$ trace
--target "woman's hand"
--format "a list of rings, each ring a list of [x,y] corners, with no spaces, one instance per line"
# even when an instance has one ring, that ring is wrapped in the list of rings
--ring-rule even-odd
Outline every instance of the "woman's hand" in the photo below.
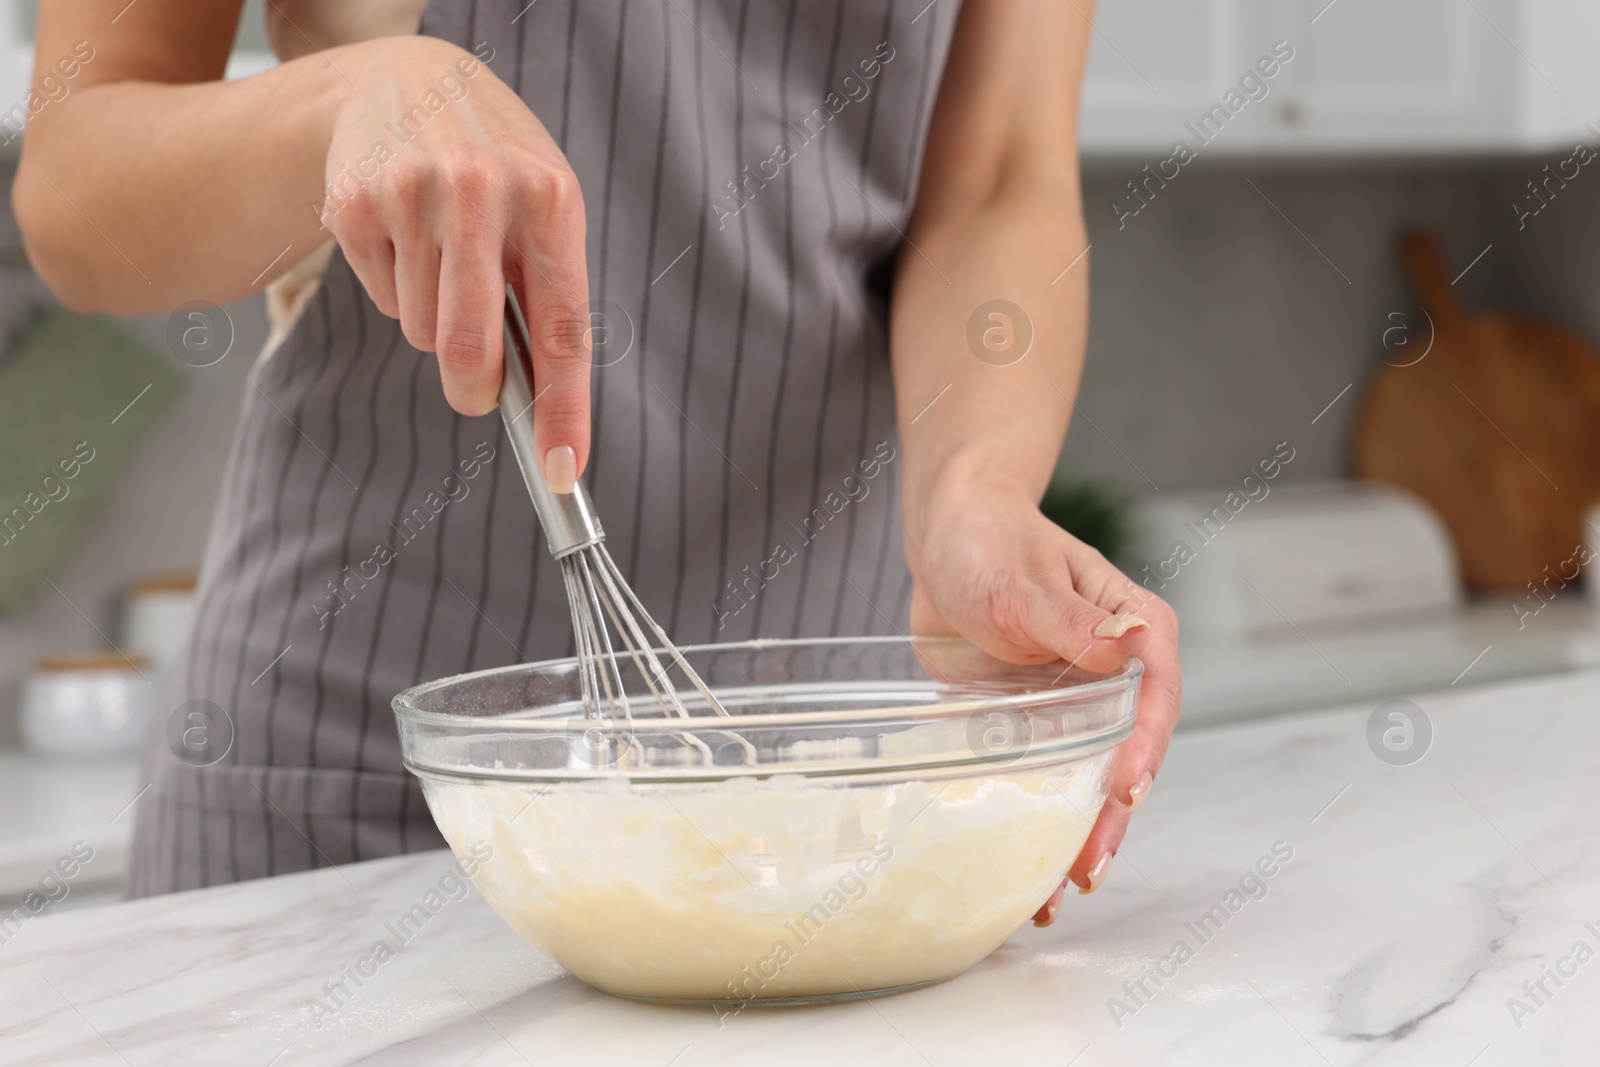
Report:
[[[907,559],[916,582],[911,612],[913,634],[959,634],[995,657],[1014,662],[1066,661],[1093,670],[1112,670],[1134,655],[1146,664],[1134,732],[1122,745],[1107,801],[1067,877],[1088,892],[1099,885],[1126,828],[1129,810],[1147,795],[1180,710],[1176,620],[1169,607],[1123,576],[1101,556],[1044,518],[1037,505],[1060,456],[1080,378],[1087,333],[1090,248],[1083,220],[1076,137],[1081,83],[1092,27],[1092,7],[1037,0],[969,0],[962,4],[931,122],[905,249],[898,258],[889,334],[902,449],[902,510]],[[1036,922],[1051,922],[1062,898],[1059,888],[1040,909]]]
[[[578,182],[560,149],[520,98],[472,54],[440,40],[418,37],[366,42],[348,74],[356,85],[333,121],[326,163],[327,190],[320,215],[380,311],[399,320],[408,342],[419,350],[437,352],[445,397],[462,414],[481,415],[495,408],[501,378],[504,286],[513,285],[529,323],[537,391],[536,443],[553,490],[565,493],[583,466],[589,442],[589,328],[584,209]]]
[[[1124,576],[1101,555],[1045,518],[1030,495],[1020,488],[970,483],[930,487],[914,544],[908,547],[915,588],[910,611],[913,634],[959,634],[998,658],[1017,663],[1063,660],[1093,671],[1111,671],[1135,655],[1145,663],[1134,732],[1121,747],[1108,798],[1083,849],[1061,885],[1034,918],[1039,926],[1054,921],[1067,880],[1089,893],[1098,888],[1124,834],[1131,812],[1148,794],[1179,715],[1180,691],[1176,616],[1165,603]]]
[[[562,490],[583,468],[589,441],[589,315],[582,197],[571,168],[536,116],[478,57],[428,36],[387,37],[322,49],[237,81],[222,81],[240,15],[240,0],[195,4],[181,0],[79,0],[42,6],[35,45],[40,70],[71,70],[70,82],[31,118],[12,198],[33,265],[62,301],[77,310],[145,315],[193,300],[224,304],[255,292],[335,237],[378,308],[397,319],[413,347],[438,353],[445,397],[460,412],[479,416],[495,407],[501,372],[504,286],[513,284],[529,320],[537,390],[536,439],[552,489]]]

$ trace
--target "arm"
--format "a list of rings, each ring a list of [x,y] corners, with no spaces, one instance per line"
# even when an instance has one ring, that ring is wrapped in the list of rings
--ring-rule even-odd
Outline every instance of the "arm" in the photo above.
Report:
[[[1079,87],[1091,28],[1089,3],[1052,0],[970,0],[964,5],[932,122],[920,189],[895,283],[891,330],[897,413],[905,455],[904,521],[907,556],[915,581],[911,620],[914,633],[959,633],[989,652],[1016,663],[1062,658],[1092,670],[1111,670],[1132,655],[1145,662],[1135,733],[1123,747],[1108,802],[1069,877],[1087,891],[1097,887],[1126,827],[1129,810],[1146,796],[1178,715],[1177,621],[1167,605],[1123,576],[1099,554],[1044,519],[1037,506],[1056,464],[1076,395],[1086,338],[1089,274],[1075,149]],[[968,325],[981,305],[1000,298],[1019,307],[1023,316],[979,317],[975,332]],[[1041,922],[1053,919],[1060,891],[1041,912]],[[1031,346],[1021,355],[1019,342],[1031,325]]]
[[[334,236],[379,310],[400,320],[407,340],[420,351],[438,351],[446,399],[465,414],[493,410],[500,380],[504,284],[516,285],[536,336],[536,373],[550,386],[537,406],[541,451],[570,446],[575,476],[588,449],[587,293],[581,196],[569,166],[536,117],[474,55],[427,36],[384,38],[326,50],[237,82],[220,82],[243,1],[191,3],[180,0],[45,0],[35,48],[41,71],[64,56],[87,54],[64,97],[46,104],[29,123],[12,199],[31,260],[62,300],[74,308],[144,314],[198,298],[223,303],[252,293]],[[421,116],[407,139],[395,132],[410,114]]]

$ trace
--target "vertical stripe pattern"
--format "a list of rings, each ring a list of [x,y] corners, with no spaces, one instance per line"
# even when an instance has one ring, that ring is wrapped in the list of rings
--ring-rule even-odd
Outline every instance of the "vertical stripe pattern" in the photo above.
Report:
[[[897,512],[899,475],[884,309],[867,287],[897,251],[914,196],[923,138],[958,5],[950,0],[616,0],[432,0],[421,31],[478,51],[558,138],[585,191],[591,287],[598,309],[591,486],[616,556],[645,602],[681,643],[903,631],[909,591]],[[252,374],[204,562],[195,629],[146,740],[146,771],[154,787],[139,803],[129,893],[144,895],[359,860],[442,844],[416,784],[402,769],[389,701],[398,690],[432,677],[569,653],[572,637],[559,570],[549,556],[496,416],[463,418],[445,405],[434,358],[412,350],[335,253],[319,290],[282,346]],[[232,726],[231,747],[211,765],[197,766],[168,747],[167,718],[198,700],[216,706]]]

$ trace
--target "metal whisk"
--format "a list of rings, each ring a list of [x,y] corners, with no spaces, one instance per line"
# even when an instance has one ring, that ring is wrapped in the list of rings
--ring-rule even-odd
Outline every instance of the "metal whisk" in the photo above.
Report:
[[[505,309],[505,369],[498,404],[508,435],[554,557],[560,562],[575,634],[582,698],[587,717],[599,719],[607,715],[632,721],[630,701],[623,682],[619,652],[630,657],[663,712],[687,718],[692,716],[670,679],[664,659],[676,665],[712,711],[725,717],[728,713],[652,617],[622,575],[605,546],[605,536],[588,493],[580,481],[571,494],[555,494],[545,481],[534,444],[533,383],[530,339],[513,291],[508,288]]]

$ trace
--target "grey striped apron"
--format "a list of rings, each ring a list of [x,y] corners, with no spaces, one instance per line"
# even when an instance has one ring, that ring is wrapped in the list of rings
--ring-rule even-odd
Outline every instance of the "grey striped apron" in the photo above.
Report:
[[[885,325],[886,278],[911,206],[923,139],[958,6],[949,0],[434,0],[420,30],[477,51],[551,129],[579,176],[588,212],[588,270],[607,334],[594,378],[595,445],[587,477],[615,556],[651,611],[681,643],[903,630],[910,593],[897,513],[899,470]],[[194,630],[157,710],[144,753],[151,789],[138,804],[129,893],[142,896],[442,846],[416,785],[402,769],[389,699],[405,686],[459,672],[571,653],[566,598],[496,416],[462,417],[444,404],[435,359],[411,349],[336,252],[319,289],[282,346],[257,368],[248,388],[203,566]],[[178,741],[207,729],[206,745]]]

